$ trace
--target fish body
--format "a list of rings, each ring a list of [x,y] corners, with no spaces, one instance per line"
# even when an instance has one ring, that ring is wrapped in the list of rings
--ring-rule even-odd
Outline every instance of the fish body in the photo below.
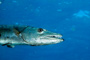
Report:
[[[61,34],[54,33],[49,31],[45,29],[32,27],[31,26],[27,26],[13,25],[0,25],[0,45],[4,46],[7,45],[7,47],[11,47],[11,48],[15,46],[16,45],[26,45],[37,46],[42,45],[55,44],[63,41],[62,36]]]

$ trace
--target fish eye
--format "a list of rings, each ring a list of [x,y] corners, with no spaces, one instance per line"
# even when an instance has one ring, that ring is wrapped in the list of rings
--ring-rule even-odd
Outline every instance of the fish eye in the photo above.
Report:
[[[40,32],[44,31],[41,27],[40,29],[39,27],[38,32]]]

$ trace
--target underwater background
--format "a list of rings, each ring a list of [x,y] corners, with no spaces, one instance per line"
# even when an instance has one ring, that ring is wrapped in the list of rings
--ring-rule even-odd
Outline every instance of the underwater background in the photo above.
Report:
[[[25,45],[19,46],[15,46],[15,48],[9,48],[5,46],[1,46],[0,44],[0,60],[90,60],[90,0],[0,0],[0,25],[28,25],[30,26],[44,28],[53,32],[59,33],[62,34],[65,41],[61,43],[49,45],[39,46],[23,46]]]

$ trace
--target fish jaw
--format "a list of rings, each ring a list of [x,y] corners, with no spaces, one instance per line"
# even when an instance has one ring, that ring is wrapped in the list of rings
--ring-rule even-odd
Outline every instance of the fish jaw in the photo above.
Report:
[[[47,31],[42,31],[44,32],[40,34],[36,33],[39,34],[35,36],[34,34],[34,36],[29,42],[31,43],[29,44],[35,46],[44,45],[55,44],[60,43],[64,41],[64,39],[62,39],[62,35],[60,34],[51,32],[46,30]]]

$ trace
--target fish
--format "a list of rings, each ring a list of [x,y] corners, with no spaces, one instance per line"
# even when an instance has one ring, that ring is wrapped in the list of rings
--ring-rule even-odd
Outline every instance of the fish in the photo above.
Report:
[[[0,25],[0,45],[10,47],[8,48],[13,48],[17,45],[26,45],[35,46],[46,45],[59,43],[64,41],[63,37],[62,39],[62,34],[55,33],[42,28],[38,28],[29,26],[19,25]]]

